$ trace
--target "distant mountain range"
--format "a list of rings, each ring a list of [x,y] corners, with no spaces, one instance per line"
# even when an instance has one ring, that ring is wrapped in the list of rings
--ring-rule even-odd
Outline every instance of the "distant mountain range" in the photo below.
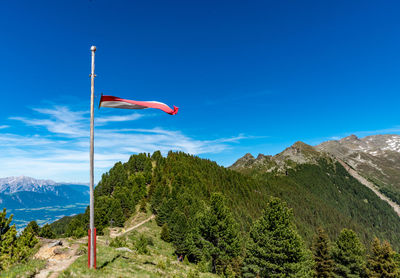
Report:
[[[54,206],[67,205],[80,202],[85,203],[87,202],[89,195],[89,188],[87,185],[75,184],[57,183],[51,180],[41,180],[23,176],[18,177],[12,177],[0,178],[0,207],[4,207],[8,209],[35,208],[50,206]]]

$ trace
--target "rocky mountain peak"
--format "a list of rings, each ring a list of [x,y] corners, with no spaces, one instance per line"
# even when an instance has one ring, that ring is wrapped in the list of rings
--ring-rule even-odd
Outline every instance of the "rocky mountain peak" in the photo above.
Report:
[[[249,153],[245,154],[243,157],[243,159],[248,160],[254,160],[255,159],[253,155]]]
[[[256,160],[252,154],[248,153],[242,157],[237,160],[230,168],[234,169],[245,168],[249,166]]]
[[[266,171],[273,171],[284,172],[285,169],[292,167],[289,161],[297,163],[315,163],[321,155],[315,148],[303,142],[298,141],[280,153],[274,156],[269,155],[259,154],[256,159],[250,154],[247,154],[238,160],[230,167],[232,169],[259,168],[265,168]]]
[[[21,191],[31,191],[52,190],[57,183],[51,180],[45,180],[37,179],[30,177],[24,176],[12,177],[0,178],[0,193],[5,193],[10,194]]]
[[[297,163],[315,163],[316,159],[320,156],[320,153],[313,147],[303,142],[299,141],[297,141],[291,146],[287,148],[282,152],[273,157],[275,158],[275,159],[282,162],[285,161],[289,160],[293,161]]]
[[[316,149],[331,153],[343,159],[343,158],[355,153],[357,153],[375,156],[387,155],[387,151],[400,153],[400,135],[374,135],[365,137],[361,139],[354,135],[349,136],[339,140],[326,141],[315,147]]]
[[[341,142],[352,141],[358,141],[359,139],[356,135],[352,134],[352,135],[345,137],[340,140]]]

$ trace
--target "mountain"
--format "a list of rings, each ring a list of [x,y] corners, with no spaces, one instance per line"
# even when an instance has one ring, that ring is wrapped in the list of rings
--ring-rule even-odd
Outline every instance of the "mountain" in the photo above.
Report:
[[[48,190],[53,191],[56,184],[56,182],[49,180],[43,180],[35,179],[30,177],[22,176],[17,177],[12,177],[0,178],[0,193],[10,194],[22,191],[39,192],[44,192]]]
[[[86,202],[89,195],[89,186],[78,184],[69,184],[57,183],[51,180],[41,180],[23,176],[19,177],[12,177],[0,178],[0,205],[9,209],[34,208],[57,205],[66,205],[78,202]]]
[[[304,143],[300,141],[298,141],[280,153],[274,156],[259,154],[256,159],[249,153],[244,156],[236,161],[233,165],[229,167],[230,169],[245,172],[250,169],[255,170],[263,170],[267,172],[283,173],[298,164],[308,163],[311,164],[317,164],[319,159],[326,157],[329,157],[329,155],[324,153],[319,152],[311,146]]]
[[[359,138],[354,135],[352,135],[339,140],[335,140],[324,142],[315,147],[317,150],[329,153],[344,162],[377,187],[379,191],[395,202],[400,205],[400,135],[380,135],[368,136],[363,138]]]
[[[0,208],[6,208],[8,213],[14,214],[13,221],[19,230],[32,220],[36,220],[40,225],[52,222],[67,215],[73,215],[82,212],[85,208],[89,201],[89,189],[88,185],[76,184],[59,183],[49,180],[40,180],[29,177],[21,176],[19,177],[12,177],[0,178]]]
[[[140,245],[132,243],[137,239],[122,234],[144,220],[143,213],[147,214],[148,219],[156,219],[141,231],[146,234],[152,233],[158,241],[162,233],[170,244],[170,250],[162,251],[166,244],[158,245],[154,254],[182,254],[191,262],[204,264],[203,258],[210,255],[209,250],[215,252],[214,243],[219,244],[219,238],[224,243],[231,238],[225,231],[237,232],[234,243],[243,247],[248,243],[250,227],[257,227],[257,222],[272,196],[279,197],[293,210],[296,227],[290,227],[298,232],[309,247],[315,234],[317,227],[323,227],[328,233],[331,240],[336,240],[341,230],[347,228],[354,230],[365,245],[369,245],[374,237],[389,241],[396,250],[400,250],[400,219],[390,205],[351,174],[353,169],[333,155],[301,142],[297,142],[279,154],[272,156],[258,155],[256,158],[249,154],[238,160],[230,169],[217,165],[215,162],[180,152],[169,152],[165,158],[160,153],[132,155],[126,163],[118,162],[104,175],[95,189],[95,226],[98,234],[103,240],[99,241],[100,254],[107,254],[113,266],[114,259],[109,254],[115,251],[110,247],[125,246],[135,248]],[[63,218],[49,225],[57,235],[77,238],[87,236],[89,213],[87,208],[85,213]],[[276,208],[268,208],[275,211],[271,214],[271,223],[276,223],[282,216]],[[110,246],[106,246],[109,238],[117,229],[122,233]],[[87,266],[82,258],[79,262],[81,269]],[[138,261],[136,252],[133,259],[125,262]],[[215,271],[209,263],[206,271]],[[218,240],[212,241],[215,234],[219,235]],[[127,269],[124,260],[123,269]],[[224,249],[227,244],[220,244]]]
[[[125,163],[118,162],[102,178],[95,190],[95,225],[100,235],[112,222],[114,226],[122,226],[135,211],[135,206],[149,203],[159,225],[167,224],[174,237],[177,250],[184,252],[187,242],[184,241],[191,229],[197,225],[196,218],[210,205],[210,196],[216,192],[221,192],[226,197],[226,202],[243,233],[247,232],[254,221],[260,217],[262,211],[271,196],[279,197],[293,209],[296,224],[302,237],[310,244],[317,228],[321,225],[334,240],[343,228],[350,228],[357,232],[365,244],[369,244],[374,236],[388,240],[395,248],[400,249],[400,221],[398,216],[389,204],[381,199],[372,191],[352,176],[334,156],[301,142],[297,143],[275,156],[258,155],[256,159],[248,154],[241,158],[229,169],[218,165],[214,162],[183,153],[170,152],[167,157],[162,157],[159,152],[149,156],[145,154],[134,155]],[[87,209],[84,214],[62,219],[52,224],[55,232],[69,236],[85,236],[89,213]]]
[[[363,183],[362,176],[348,165],[339,158],[338,153],[343,154],[354,153],[349,151],[350,147],[336,148],[340,143],[333,141],[329,152],[327,146],[323,151],[321,145],[314,147],[301,142],[297,142],[280,153],[274,156],[268,156],[260,154],[255,158],[249,153],[239,159],[229,168],[236,171],[254,178],[265,184],[268,194],[279,197],[287,202],[294,212],[296,223],[300,231],[305,238],[311,240],[316,227],[321,226],[334,238],[342,228],[350,228],[359,233],[365,242],[370,241],[374,235],[386,239],[398,248],[400,244],[400,239],[396,231],[400,226],[400,219],[389,202],[383,199]],[[393,151],[394,145],[391,150],[386,149],[389,136],[384,140],[379,135],[374,143],[374,138],[367,138],[370,152],[386,154]],[[355,143],[358,139],[353,136],[340,140],[352,146],[351,150],[356,150]],[[366,150],[365,145],[360,145]]]

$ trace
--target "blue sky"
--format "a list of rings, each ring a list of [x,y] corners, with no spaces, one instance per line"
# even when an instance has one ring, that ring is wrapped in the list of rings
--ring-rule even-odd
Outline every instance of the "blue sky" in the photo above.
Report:
[[[131,153],[176,150],[193,153],[227,166],[246,153],[275,154],[299,140],[312,144],[353,134],[361,136],[382,133],[400,133],[398,108],[400,87],[400,4],[396,1],[94,1],[0,1],[0,89],[2,97],[0,104],[0,176],[24,175],[61,181],[88,182],[88,146],[90,86],[90,45],[96,45],[96,102],[101,92],[134,100],[155,100],[180,107],[179,115],[171,116],[156,110],[134,112],[129,110],[107,109],[96,110],[96,180],[118,160],[126,161]]]

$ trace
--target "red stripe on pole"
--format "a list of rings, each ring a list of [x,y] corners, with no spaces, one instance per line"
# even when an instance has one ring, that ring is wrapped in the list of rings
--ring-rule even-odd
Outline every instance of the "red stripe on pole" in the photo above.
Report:
[[[106,95],[102,95],[101,97],[99,106],[102,107],[116,108],[127,109],[140,109],[153,108],[161,110],[171,115],[176,115],[179,109],[179,108],[173,105],[174,109],[172,109],[167,105],[163,103],[154,101],[139,101],[123,99],[118,97]]]

